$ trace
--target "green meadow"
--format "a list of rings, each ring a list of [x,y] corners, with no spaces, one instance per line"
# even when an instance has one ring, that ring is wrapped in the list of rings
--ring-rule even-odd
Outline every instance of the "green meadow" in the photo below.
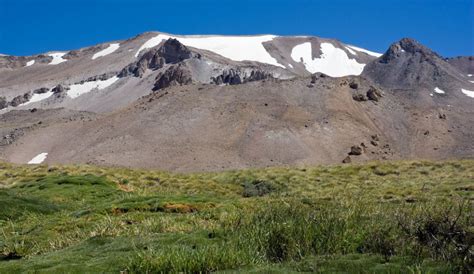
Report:
[[[206,173],[179,174],[159,171],[89,166],[29,166],[0,163],[0,273],[202,273],[277,273],[308,272],[331,273],[472,273],[474,266],[474,226],[473,215],[474,189],[474,160],[437,162],[409,161],[309,167],[305,168],[272,168]]]

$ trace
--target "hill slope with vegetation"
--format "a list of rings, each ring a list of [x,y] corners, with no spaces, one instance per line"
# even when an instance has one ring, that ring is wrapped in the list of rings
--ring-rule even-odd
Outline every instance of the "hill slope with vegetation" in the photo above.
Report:
[[[28,271],[53,273],[116,272],[136,273],[177,272],[310,272],[471,272],[473,265],[474,224],[471,216],[474,197],[474,160],[439,162],[421,162],[417,161],[303,168],[275,168],[207,173],[178,174],[156,171],[86,166],[27,166],[0,164],[0,273],[11,273]]]

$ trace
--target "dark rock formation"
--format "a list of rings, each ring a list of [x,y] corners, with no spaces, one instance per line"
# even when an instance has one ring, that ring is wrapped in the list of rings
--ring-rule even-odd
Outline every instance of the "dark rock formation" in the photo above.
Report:
[[[160,72],[155,79],[156,81],[153,88],[153,92],[170,86],[192,84],[192,79],[190,71],[181,65],[173,65],[163,72]]]
[[[42,87],[44,88],[40,88],[33,91],[34,94],[42,94],[48,92],[49,90],[48,88]]]
[[[55,95],[56,94],[62,93],[68,90],[69,88],[64,86],[60,84],[58,85],[52,89],[52,91]]]
[[[252,70],[249,75],[247,75],[239,69],[228,69],[230,70],[225,70],[219,75],[210,79],[215,84],[219,84],[217,85],[224,84],[235,85],[249,82],[262,80],[274,77],[270,74],[260,70]]]
[[[0,110],[5,108],[8,107],[8,103],[5,97],[3,96],[1,97],[0,98]]]
[[[118,77],[124,77],[132,75],[136,77],[142,77],[147,69],[156,70],[164,67],[165,64],[175,64],[179,62],[183,61],[192,57],[192,54],[187,47],[181,44],[178,40],[174,39],[168,39],[159,48],[155,48],[148,51],[140,57],[138,61],[130,64],[121,71],[118,75]]]
[[[165,63],[175,64],[184,60],[188,59],[192,57],[192,54],[190,50],[176,39],[172,38],[171,38],[167,40],[166,40],[163,44],[158,50],[158,52],[159,56],[164,58],[165,59]]]
[[[352,145],[350,152],[347,154],[352,155],[353,155],[357,156],[362,154],[363,150],[360,146],[354,145],[353,147]]]
[[[366,101],[368,100],[366,96],[362,94],[353,94],[352,96],[353,100],[360,102],[362,101]]]
[[[111,78],[117,74],[113,72],[109,72],[111,73],[105,73],[103,74],[90,77],[85,80],[80,82],[81,84],[85,82],[98,81],[103,81],[108,79]]]
[[[11,106],[16,107],[19,105],[20,105],[27,102],[31,99],[32,95],[32,93],[30,92],[14,97],[12,101],[10,103]]]
[[[379,101],[379,100],[382,96],[381,92],[375,88],[374,87],[370,87],[366,94],[367,98],[370,100],[375,101]]]
[[[358,89],[358,84],[355,82],[351,82],[349,85],[350,88],[353,89]]]

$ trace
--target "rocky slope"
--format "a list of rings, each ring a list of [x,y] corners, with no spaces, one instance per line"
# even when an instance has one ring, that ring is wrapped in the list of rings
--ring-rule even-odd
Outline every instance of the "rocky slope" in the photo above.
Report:
[[[154,168],[183,171],[232,169],[281,165],[307,165],[330,163],[419,158],[436,159],[473,157],[474,153],[474,91],[474,85],[466,75],[437,54],[412,39],[404,39],[395,43],[382,55],[330,40],[313,37],[278,37],[269,35],[245,37],[199,36],[176,36],[160,33],[147,33],[131,39],[65,53],[28,57],[0,57],[0,108],[4,107],[0,129],[4,141],[0,146],[0,158],[14,163],[26,163],[38,155],[47,153],[46,163],[87,163]]]

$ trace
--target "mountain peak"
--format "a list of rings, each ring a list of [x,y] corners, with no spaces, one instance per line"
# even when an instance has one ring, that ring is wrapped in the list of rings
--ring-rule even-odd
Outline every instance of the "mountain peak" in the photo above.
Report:
[[[392,44],[389,48],[384,54],[381,58],[381,62],[387,63],[396,58],[402,57],[406,57],[407,54],[412,55],[419,55],[425,59],[436,58],[442,58],[439,55],[427,47],[423,45],[414,39],[410,38],[402,38],[402,39]]]

